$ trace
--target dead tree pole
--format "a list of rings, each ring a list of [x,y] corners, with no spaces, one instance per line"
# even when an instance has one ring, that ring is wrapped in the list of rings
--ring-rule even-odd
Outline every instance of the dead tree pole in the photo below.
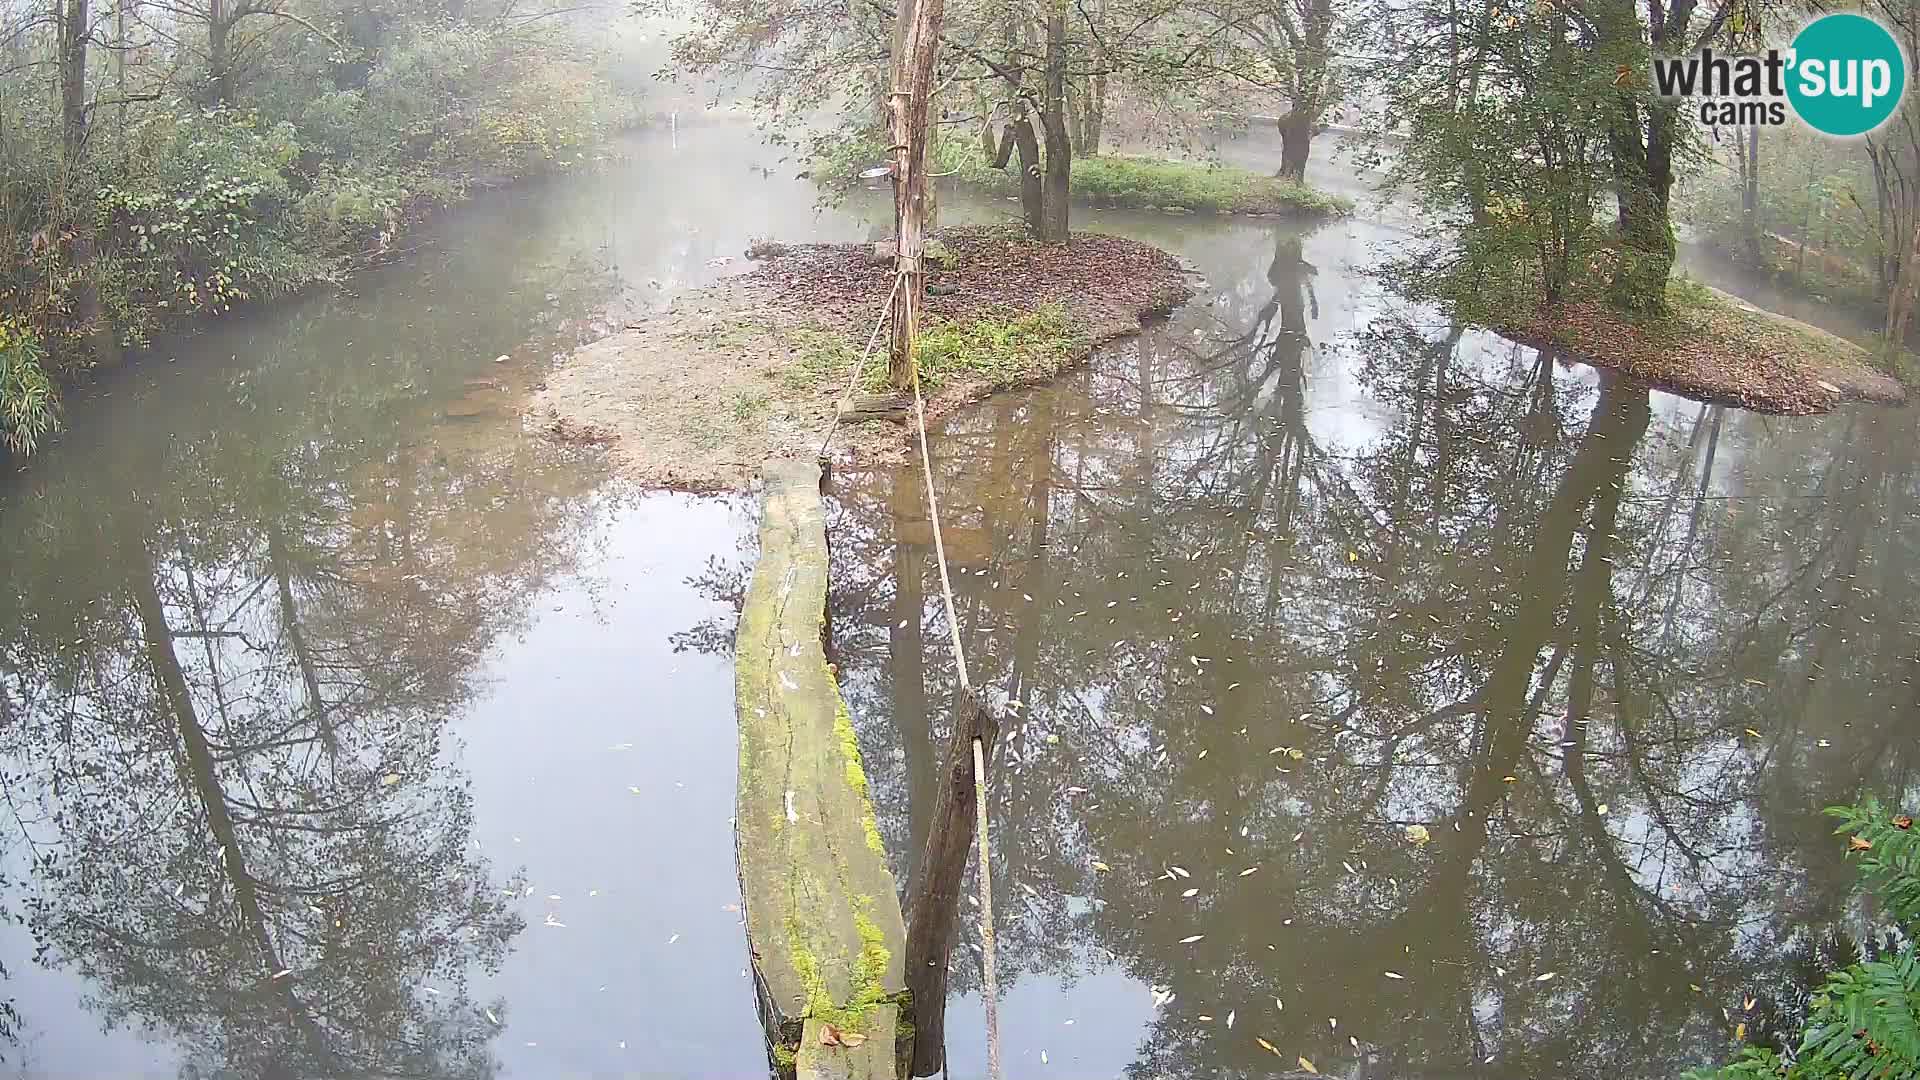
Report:
[[[925,275],[922,263],[926,210],[928,113],[944,11],[944,0],[916,0],[909,15],[904,6],[900,17],[910,19],[904,34],[899,62],[893,64],[893,83],[889,97],[897,228],[896,247],[896,275],[900,278],[892,315],[889,356],[889,377],[893,388],[906,391],[912,383],[912,345],[925,287]]]
[[[926,1078],[944,1070],[945,1018],[950,953],[961,904],[965,873],[977,825],[976,786],[983,778],[975,776],[971,744],[977,739],[983,744],[982,765],[990,764],[999,728],[998,716],[976,691],[962,689],[957,695],[954,719],[938,784],[934,815],[906,903],[907,934],[903,976],[911,995],[914,1025],[913,1060],[907,1075]]]

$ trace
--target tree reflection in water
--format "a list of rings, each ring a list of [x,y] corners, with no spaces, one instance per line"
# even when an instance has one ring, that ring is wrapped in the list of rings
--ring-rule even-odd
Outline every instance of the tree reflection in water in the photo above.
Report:
[[[1068,981],[1109,964],[1176,995],[1140,1037],[1130,1074],[1141,1077],[1269,1073],[1268,1043],[1355,1076],[1665,1076],[1723,1053],[1738,1022],[1771,1031],[1833,954],[1850,878],[1817,810],[1862,790],[1908,792],[1914,752],[1912,525],[1917,453],[1897,414],[1855,413],[1799,423],[1697,407],[1391,306],[1357,332],[1311,341],[1317,301],[1298,237],[1280,229],[1265,294],[1243,291],[1210,334],[1207,314],[1188,312],[1050,389],[999,398],[948,423],[935,449],[947,527],[986,537],[955,577],[969,667],[1021,703],[993,786],[1003,988],[1030,974]],[[843,477],[835,494],[832,627],[890,851],[900,860],[922,837],[953,684],[914,473]],[[1330,382],[1364,392],[1364,407],[1313,408],[1312,387]],[[717,562],[704,586],[726,596],[740,568]],[[978,985],[962,948],[957,988]]]
[[[487,1077],[498,1071],[491,1042],[507,1018],[503,1000],[474,998],[469,979],[497,969],[524,923],[514,908],[519,886],[476,852],[472,798],[445,725],[468,709],[489,644],[526,623],[526,600],[572,563],[591,472],[535,441],[503,440],[472,425],[432,429],[432,405],[395,382],[429,377],[430,354],[396,355],[388,365],[309,365],[273,354],[343,337],[338,329],[293,321],[253,367],[234,376],[226,424],[181,438],[154,424],[130,427],[97,454],[51,458],[9,501],[0,626],[0,749],[9,841],[27,858],[32,880],[8,883],[0,907],[20,910],[45,965],[78,973],[103,1025],[155,1034],[177,1049],[182,1075]],[[396,350],[458,331],[459,311],[420,315],[423,340],[393,339]],[[361,311],[317,306],[311,320],[354,319]]]

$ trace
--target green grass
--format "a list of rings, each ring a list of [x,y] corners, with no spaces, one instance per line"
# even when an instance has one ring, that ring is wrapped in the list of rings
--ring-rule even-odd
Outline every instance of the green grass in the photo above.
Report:
[[[1076,198],[1104,206],[1143,209],[1177,208],[1202,213],[1253,213],[1307,216],[1340,216],[1352,211],[1352,201],[1303,185],[1223,164],[1118,155],[1077,156],[1072,164],[1071,191]],[[978,143],[956,137],[943,139],[934,148],[933,172],[947,174],[960,183],[1006,195],[1019,193],[1018,165],[1011,162],[1006,170],[993,170]],[[837,145],[815,162],[814,174],[829,182],[851,176],[884,156],[877,146],[858,139]]]
[[[957,321],[937,321],[926,326],[914,344],[923,386],[933,390],[952,377],[980,378],[996,386],[1010,385],[1055,372],[1084,350],[1084,343],[1071,326],[1062,305],[1052,302],[1028,313],[1001,312]],[[886,372],[881,365],[868,375],[874,389],[884,389]]]
[[[962,319],[930,319],[920,330],[915,347],[922,385],[929,393],[953,378],[980,379],[995,387],[1006,387],[1055,373],[1086,351],[1086,343],[1070,322],[1063,305],[1054,301],[1029,312],[996,311]],[[811,392],[827,386],[837,393],[851,376],[851,367],[860,357],[860,347],[841,331],[821,327],[801,326],[783,333],[792,355],[777,377],[792,391]],[[884,343],[868,360],[857,385],[867,392],[882,393],[889,389]]]
[[[842,386],[850,374],[850,366],[860,359],[860,349],[840,332],[818,327],[801,326],[786,333],[783,339],[793,351],[792,358],[779,376],[787,388],[808,393],[830,382]],[[877,366],[884,378],[884,362]]]

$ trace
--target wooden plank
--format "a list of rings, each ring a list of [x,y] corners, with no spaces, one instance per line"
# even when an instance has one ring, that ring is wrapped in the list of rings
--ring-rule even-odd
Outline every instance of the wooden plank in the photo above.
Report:
[[[744,603],[736,639],[736,705],[739,739],[736,845],[749,941],[762,1015],[778,1064],[802,1046],[802,1026],[810,1018],[864,1034],[866,1025],[881,1022],[882,1007],[904,1002],[904,927],[896,890],[873,814],[854,730],[823,649],[828,551],[816,463],[774,460],[765,465],[759,559]],[[883,1018],[890,1034],[894,1026],[890,1007]]]

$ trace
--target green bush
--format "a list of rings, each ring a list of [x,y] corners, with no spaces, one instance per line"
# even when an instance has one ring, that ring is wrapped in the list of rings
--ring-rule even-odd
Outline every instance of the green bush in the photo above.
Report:
[[[1920,930],[1920,837],[1915,837],[1912,818],[1891,813],[1869,796],[1858,805],[1828,808],[1827,813],[1842,822],[1836,832],[1848,836],[1849,858],[1858,858],[1862,887],[1898,931],[1900,943],[1882,955],[1870,955],[1834,974],[1812,995],[1797,1042],[1784,1053],[1768,1048],[1748,1047],[1726,1066],[1689,1072],[1687,1080],[1857,1080],[1920,1076],[1920,955],[1916,955],[1915,933]]]
[[[96,278],[105,301],[137,330],[145,324],[145,303],[176,314],[228,310],[236,302],[285,294],[335,275],[338,261],[314,252],[288,214],[295,197],[288,169],[302,152],[293,126],[285,122],[271,125],[225,110],[203,113],[185,109],[152,115],[134,128],[127,171],[98,189],[96,206],[103,247]]]
[[[53,386],[42,366],[43,353],[38,338],[16,320],[0,319],[0,450],[20,456],[31,454],[41,440],[57,427],[56,400]]]

